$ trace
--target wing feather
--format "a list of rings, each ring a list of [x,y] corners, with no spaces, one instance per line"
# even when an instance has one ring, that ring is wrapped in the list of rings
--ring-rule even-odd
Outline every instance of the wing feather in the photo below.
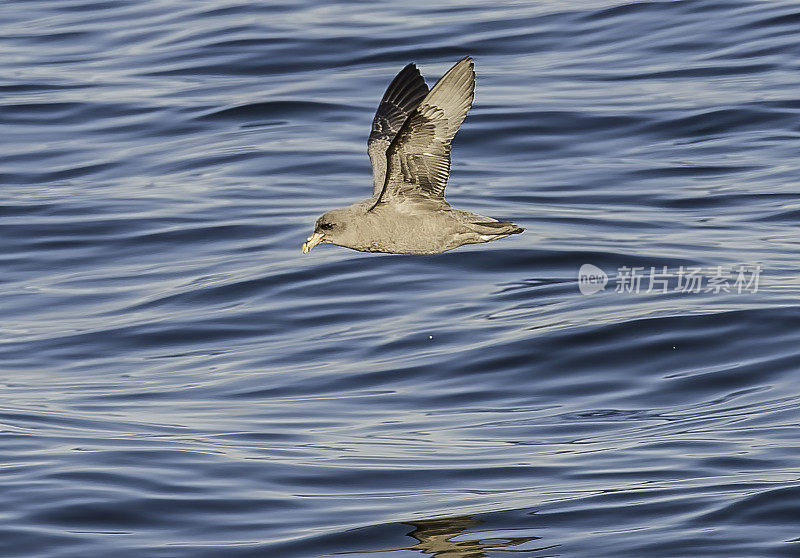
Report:
[[[428,93],[428,88],[421,74],[414,64],[410,63],[401,70],[389,85],[379,105],[373,120],[368,141],[368,152],[373,170],[373,195],[378,195],[384,184],[387,165],[386,152],[389,146],[404,123]]]
[[[474,97],[475,74],[472,58],[466,57],[451,68],[434,86],[402,126],[390,144],[386,153],[388,166],[383,186],[374,203],[373,208],[383,201],[407,197],[421,197],[442,201],[450,170],[450,148],[452,140],[466,116]]]

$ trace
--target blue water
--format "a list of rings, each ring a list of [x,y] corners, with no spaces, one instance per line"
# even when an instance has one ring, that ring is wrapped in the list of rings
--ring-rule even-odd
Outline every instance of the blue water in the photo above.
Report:
[[[800,556],[800,280],[797,263],[800,246],[800,8],[793,2],[722,1],[632,2],[345,2],[6,0],[0,6],[0,443],[0,555],[34,557],[443,557],[741,557]],[[448,199],[457,207],[519,223],[524,234],[435,256],[374,255],[321,245],[305,257],[298,250],[320,212],[369,196],[371,181],[365,143],[374,109],[390,79],[409,61],[417,62],[430,84],[464,54],[475,57],[478,80],[475,105],[455,141]],[[676,274],[691,267],[708,282],[720,267],[729,288],[682,292]],[[589,296],[579,290],[578,269],[588,263],[609,275],[607,287]],[[667,292],[648,288],[651,268],[672,274]],[[626,293],[626,269],[636,267],[645,278]],[[740,265],[751,284],[733,286]]]

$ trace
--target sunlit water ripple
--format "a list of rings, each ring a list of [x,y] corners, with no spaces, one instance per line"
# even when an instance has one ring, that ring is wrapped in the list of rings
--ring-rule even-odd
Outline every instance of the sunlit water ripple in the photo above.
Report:
[[[800,334],[798,252],[800,149],[800,8],[788,1],[581,2],[579,9],[560,2],[321,3],[8,0],[1,5],[0,118],[3,128],[0,162],[0,310],[0,449],[0,545],[5,555],[39,557],[261,557],[364,556],[477,558],[507,555],[587,557],[798,556],[800,504]],[[417,62],[430,83],[466,53],[475,57],[478,76],[476,103],[455,141],[449,198],[456,206],[520,223],[525,234],[436,256],[369,255],[323,245],[304,257],[298,249],[320,212],[366,197],[372,183],[364,145],[375,105],[392,76],[409,61]],[[729,272],[741,265],[762,269],[757,288],[679,292],[617,292],[630,268]],[[578,268],[590,263],[610,275],[606,289],[586,297],[578,289]]]

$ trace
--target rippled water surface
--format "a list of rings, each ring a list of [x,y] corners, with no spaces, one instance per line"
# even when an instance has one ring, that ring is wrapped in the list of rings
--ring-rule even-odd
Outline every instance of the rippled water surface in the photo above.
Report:
[[[441,557],[756,557],[800,555],[800,280],[797,273],[800,215],[800,7],[794,2],[720,1],[620,2],[348,2],[5,0],[0,7],[0,243],[0,502],[0,554],[35,557]],[[455,141],[448,198],[454,205],[526,226],[524,234],[435,256],[375,255],[322,245],[305,257],[298,250],[320,212],[367,197],[372,184],[365,143],[374,110],[389,80],[409,61],[417,62],[430,84],[467,53],[477,61],[476,103]],[[579,291],[578,269],[586,263],[608,274],[608,285],[590,296]],[[677,284],[691,268],[704,282],[699,292],[683,292]],[[629,283],[629,268],[640,268],[641,284]]]

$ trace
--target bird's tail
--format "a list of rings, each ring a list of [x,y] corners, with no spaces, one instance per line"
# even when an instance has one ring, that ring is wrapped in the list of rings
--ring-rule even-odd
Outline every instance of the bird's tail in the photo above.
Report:
[[[509,221],[491,221],[472,222],[476,232],[483,236],[492,237],[492,239],[505,237],[514,234],[522,233],[525,229]]]

